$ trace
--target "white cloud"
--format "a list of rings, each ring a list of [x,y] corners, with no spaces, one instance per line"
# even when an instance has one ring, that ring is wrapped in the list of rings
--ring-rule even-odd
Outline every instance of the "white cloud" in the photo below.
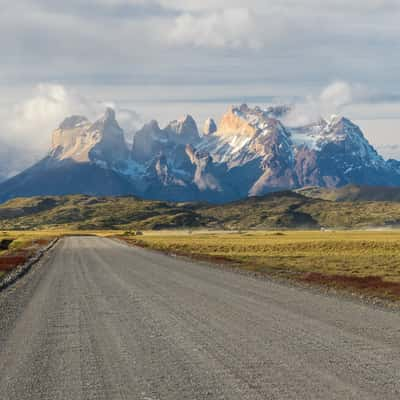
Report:
[[[323,88],[318,96],[314,96],[310,95],[306,98],[305,102],[294,105],[293,109],[287,117],[285,121],[289,126],[303,126],[317,121],[322,117],[329,117],[333,114],[340,114],[344,107],[352,104],[357,98],[357,101],[361,100],[362,88],[358,85],[351,85],[350,83],[343,81],[336,81]]]
[[[342,107],[352,103],[353,99],[353,93],[351,85],[346,82],[339,81],[331,84],[325,88],[324,88],[319,97],[321,104],[324,108],[331,108],[334,112],[338,111]]]
[[[315,122],[320,118],[329,118],[332,114],[347,115],[351,110],[357,114],[367,114],[369,119],[375,114],[382,114],[382,108],[379,108],[379,103],[385,103],[385,94],[376,89],[360,83],[351,83],[344,81],[335,81],[322,89],[318,95],[308,95],[304,101],[294,105],[292,110],[286,119],[286,123],[291,126],[300,126]],[[390,107],[386,104],[384,108],[386,110]],[[397,101],[397,96],[390,101]],[[391,115],[398,115],[397,110]],[[396,109],[397,103],[395,102],[393,108]],[[357,109],[365,110],[357,113]]]
[[[92,101],[88,99],[76,92],[58,84],[46,84],[42,83],[35,87],[31,97],[17,104],[12,105],[10,108],[1,110],[2,114],[2,122],[0,126],[0,132],[2,132],[2,137],[5,141],[18,144],[23,143],[32,151],[45,151],[50,141],[52,131],[68,116],[75,114],[83,115],[93,120],[103,113],[104,109],[108,106],[112,106],[116,110],[118,119],[120,120],[122,128],[127,129],[128,133],[136,128],[140,122],[140,118],[137,113],[129,109],[121,108],[116,103]]]
[[[49,79],[67,84],[144,84],[183,82],[198,84],[213,81],[219,83],[236,82],[275,82],[281,80],[287,85],[302,83],[318,85],[335,75],[351,81],[378,82],[382,90],[390,90],[398,74],[400,57],[391,50],[396,47],[400,30],[398,22],[400,6],[399,0],[289,0],[137,0],[72,0],[65,2],[50,0],[20,0],[5,4],[0,15],[0,43],[3,58],[0,81],[7,85],[24,83],[28,84]],[[248,53],[247,48],[262,47],[262,51]],[[234,59],[231,52],[224,49],[235,49]],[[209,48],[215,49],[210,57]]]
[[[51,131],[56,128],[63,119],[67,116],[74,113],[80,113],[87,110],[87,105],[82,98],[75,94],[68,91],[64,86],[55,84],[40,84],[34,89],[31,97],[19,103],[12,106],[3,119],[5,138],[9,141],[24,142],[35,149],[42,148],[49,142]]]
[[[170,43],[178,45],[192,45],[198,47],[225,48],[259,48],[262,44],[257,33],[257,22],[248,8],[228,8],[219,11],[215,11],[199,14],[186,13],[177,17],[169,34],[168,39]]]

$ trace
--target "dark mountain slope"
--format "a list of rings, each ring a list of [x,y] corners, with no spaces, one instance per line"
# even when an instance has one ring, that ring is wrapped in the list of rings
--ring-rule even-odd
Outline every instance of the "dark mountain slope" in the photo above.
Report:
[[[135,189],[131,181],[110,169],[105,169],[94,164],[88,163],[78,163],[68,160],[61,161],[55,166],[49,167],[49,164],[53,164],[51,160],[46,158],[23,172],[5,182],[0,184],[0,201],[3,202],[16,197],[26,197],[42,195],[59,195],[76,194],[99,195],[122,195],[134,193]]]

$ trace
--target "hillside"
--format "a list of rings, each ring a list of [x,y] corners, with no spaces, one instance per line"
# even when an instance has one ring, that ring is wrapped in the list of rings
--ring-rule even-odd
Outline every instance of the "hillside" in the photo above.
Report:
[[[134,197],[92,197],[84,195],[73,195],[69,196],[52,196],[14,199],[0,206],[0,229],[35,229],[57,227],[76,229],[126,229],[130,228],[143,229],[154,229],[186,227],[205,225],[207,221],[199,221],[200,217],[187,205],[162,202],[141,200]]]
[[[347,185],[340,188],[307,187],[296,190],[296,192],[307,197],[327,200],[344,202],[349,201],[385,201],[396,202],[400,201],[400,187],[373,186]]]
[[[215,229],[286,229],[352,228],[357,229],[373,227],[397,227],[400,223],[400,203],[392,202],[337,202],[310,198],[294,192],[285,191],[223,205],[211,205],[204,203],[173,203],[158,201],[141,200],[134,197],[92,197],[84,195],[38,197],[14,199],[0,206],[0,229],[6,230],[17,229],[50,229],[54,228],[75,229],[120,229],[124,230],[139,229],[177,229],[181,228],[192,229],[200,228]]]

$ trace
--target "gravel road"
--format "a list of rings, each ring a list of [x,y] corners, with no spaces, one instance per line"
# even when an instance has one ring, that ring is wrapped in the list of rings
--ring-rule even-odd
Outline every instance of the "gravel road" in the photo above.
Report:
[[[386,399],[400,399],[400,315],[375,309],[339,298],[335,298],[173,258],[106,239],[91,237],[70,237],[59,241],[40,263],[14,285],[0,294],[0,398],[14,400],[141,399],[145,400],[224,399],[232,400],[261,399]]]

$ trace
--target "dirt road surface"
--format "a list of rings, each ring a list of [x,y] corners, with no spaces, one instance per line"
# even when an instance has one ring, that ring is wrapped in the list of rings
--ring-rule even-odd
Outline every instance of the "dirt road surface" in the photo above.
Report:
[[[102,399],[113,400],[256,399],[386,399],[400,399],[400,315],[352,302],[270,282],[128,246],[112,240],[93,237],[70,237],[61,240],[30,272],[11,287],[0,293],[0,398],[6,400],[57,400]]]

